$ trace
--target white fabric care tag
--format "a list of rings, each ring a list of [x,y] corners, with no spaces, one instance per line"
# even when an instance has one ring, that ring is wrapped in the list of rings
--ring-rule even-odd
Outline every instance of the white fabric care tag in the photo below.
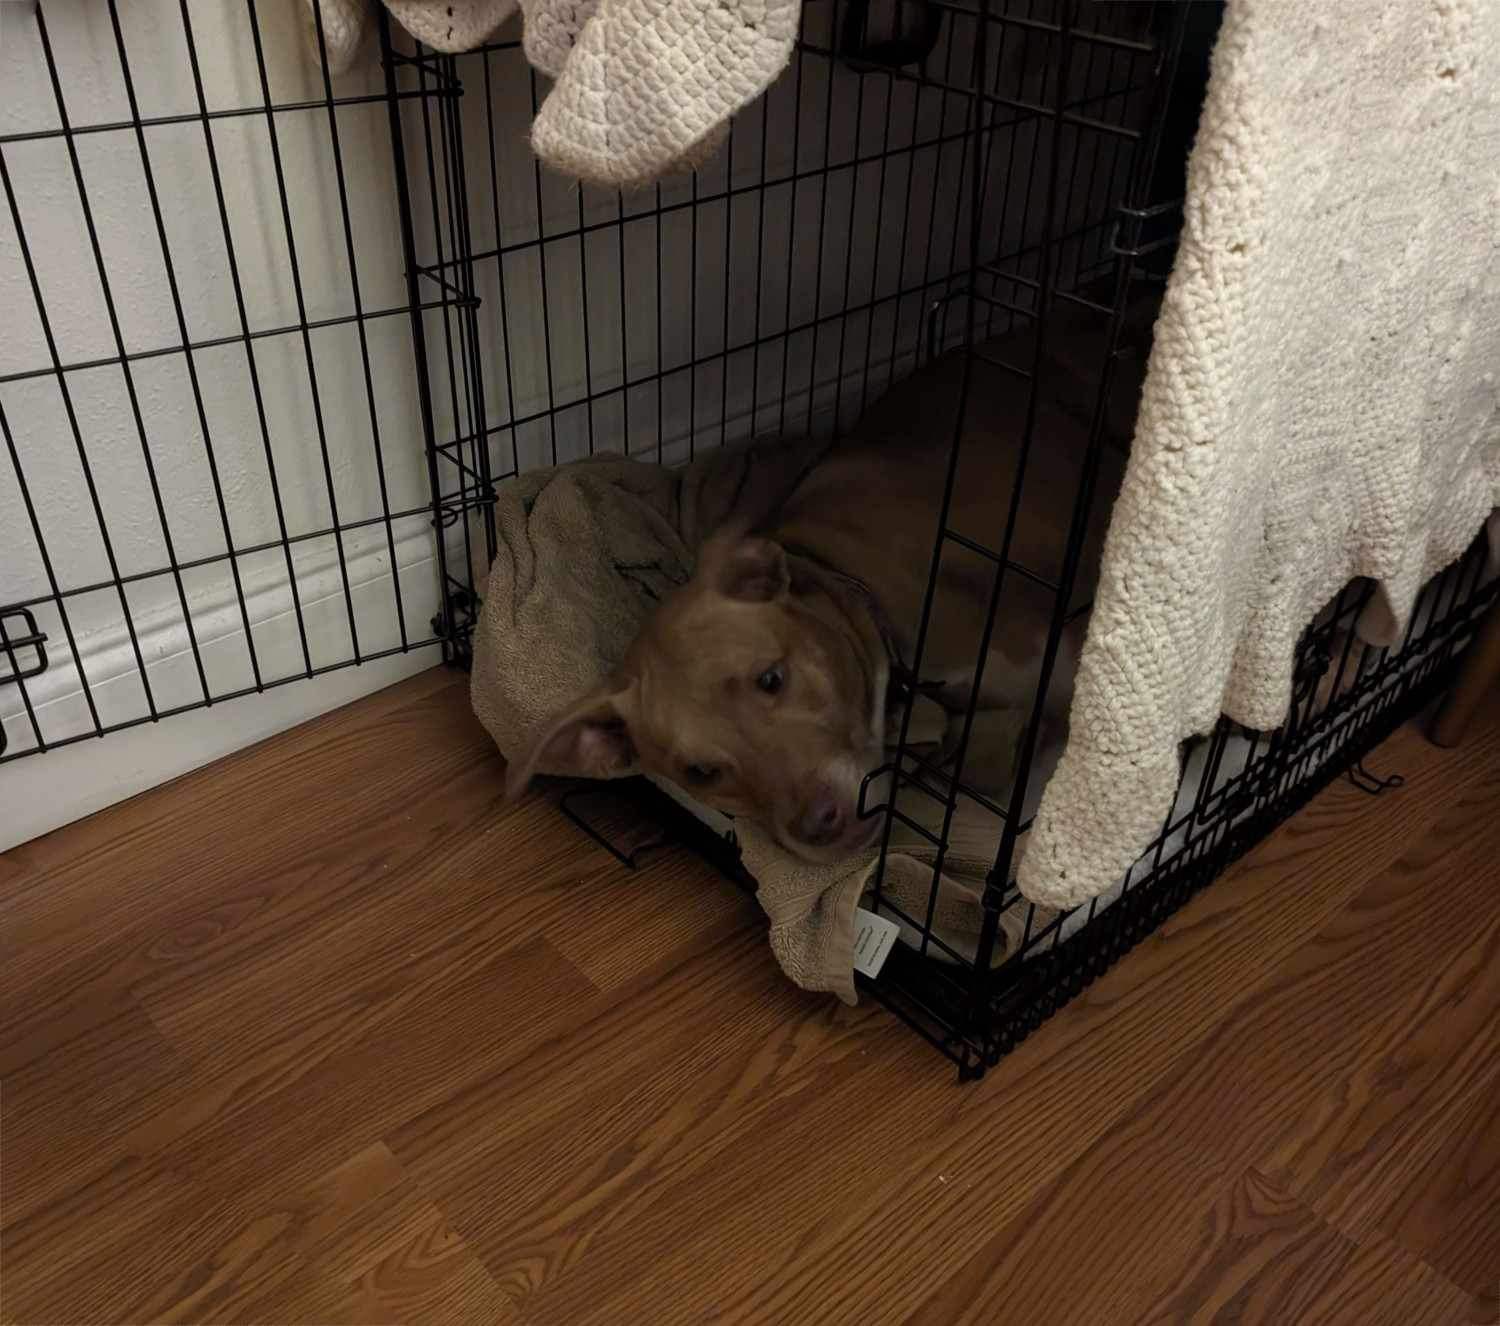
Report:
[[[860,907],[856,912],[855,934],[853,942],[853,964],[855,971],[873,978],[878,975],[899,931],[899,927],[895,922]]]

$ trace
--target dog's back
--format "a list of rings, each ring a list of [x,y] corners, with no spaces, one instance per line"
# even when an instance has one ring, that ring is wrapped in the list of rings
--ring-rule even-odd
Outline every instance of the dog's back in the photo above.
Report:
[[[1115,374],[1099,456],[1090,464],[1088,428],[1096,404],[1090,389],[1105,350],[1102,328],[1090,334],[1067,320],[1048,340],[1060,349],[1043,357],[1024,470],[1021,463],[1030,385],[1030,336],[1018,335],[980,347],[967,368],[958,354],[931,364],[902,381],[878,399],[796,487],[771,528],[775,537],[860,580],[883,603],[907,651],[915,646],[961,402],[962,432],[946,526],[958,539],[945,542],[923,669],[939,676],[964,676],[973,670],[994,579],[997,560],[964,544],[1005,556],[1008,567],[990,646],[1018,661],[1031,656],[1050,619],[1067,549],[1079,492],[1092,473],[1071,607],[1092,597],[1110,509],[1123,474],[1145,355],[1137,355]],[[1004,538],[1014,510],[1009,547]]]

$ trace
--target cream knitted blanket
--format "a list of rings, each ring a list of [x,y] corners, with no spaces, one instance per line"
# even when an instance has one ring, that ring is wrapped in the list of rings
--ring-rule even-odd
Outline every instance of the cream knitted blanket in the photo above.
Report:
[[[1500,497],[1500,0],[1229,0],[1190,166],[1183,241],[1160,316],[1130,467],[1113,518],[1098,596],[1076,686],[1069,747],[1044,797],[1018,877],[1025,895],[1044,905],[1070,907],[1106,888],[1159,831],[1178,780],[1179,742],[1211,728],[1221,710],[1249,727],[1276,727],[1288,710],[1295,643],[1308,620],[1350,578],[1367,575],[1382,586],[1386,632],[1403,627],[1420,584],[1465,549]]]
[[[766,90],[788,64],[799,28],[802,0],[382,0],[389,12],[412,36],[441,53],[454,54],[480,47],[519,6],[524,21],[523,48],[531,66],[555,81],[532,124],[531,141],[541,161],[585,181],[623,188],[645,184],[672,170],[695,167],[724,144],[731,117]],[[373,26],[375,0],[304,0],[311,53],[325,59],[332,75],[348,70]]]
[[[697,164],[723,144],[730,118],[764,91],[785,68],[792,53],[800,20],[800,0],[521,0],[526,17],[525,50],[533,65],[557,80],[533,123],[531,141],[539,160],[578,178],[610,186],[630,187],[648,183],[669,170]]]
[[[444,54],[456,54],[480,47],[517,8],[518,0],[382,0],[392,17],[416,39]],[[326,60],[329,73],[338,76],[349,69],[374,28],[375,0],[304,0],[302,12],[309,50],[314,59]]]

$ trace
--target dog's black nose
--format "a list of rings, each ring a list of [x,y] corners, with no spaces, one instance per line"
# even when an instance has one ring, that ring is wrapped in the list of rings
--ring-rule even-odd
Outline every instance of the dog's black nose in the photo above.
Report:
[[[823,846],[837,841],[843,834],[845,826],[845,816],[843,808],[836,794],[831,789],[825,789],[816,796],[789,827],[790,834],[799,841],[810,846]]]

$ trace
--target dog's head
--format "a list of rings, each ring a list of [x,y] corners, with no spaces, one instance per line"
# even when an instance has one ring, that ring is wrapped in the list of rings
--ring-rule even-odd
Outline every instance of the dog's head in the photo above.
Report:
[[[605,682],[553,719],[531,748],[513,759],[506,781],[509,796],[520,795],[538,768],[605,780],[644,772],[664,776],[710,807],[757,823],[789,850],[811,861],[835,861],[872,841],[880,818],[857,818],[861,781],[883,761],[886,662],[879,636],[865,614],[844,600],[821,571],[788,558],[782,546],[769,539],[725,533],[704,546],[694,580],[664,600],[646,619],[621,664]]]

